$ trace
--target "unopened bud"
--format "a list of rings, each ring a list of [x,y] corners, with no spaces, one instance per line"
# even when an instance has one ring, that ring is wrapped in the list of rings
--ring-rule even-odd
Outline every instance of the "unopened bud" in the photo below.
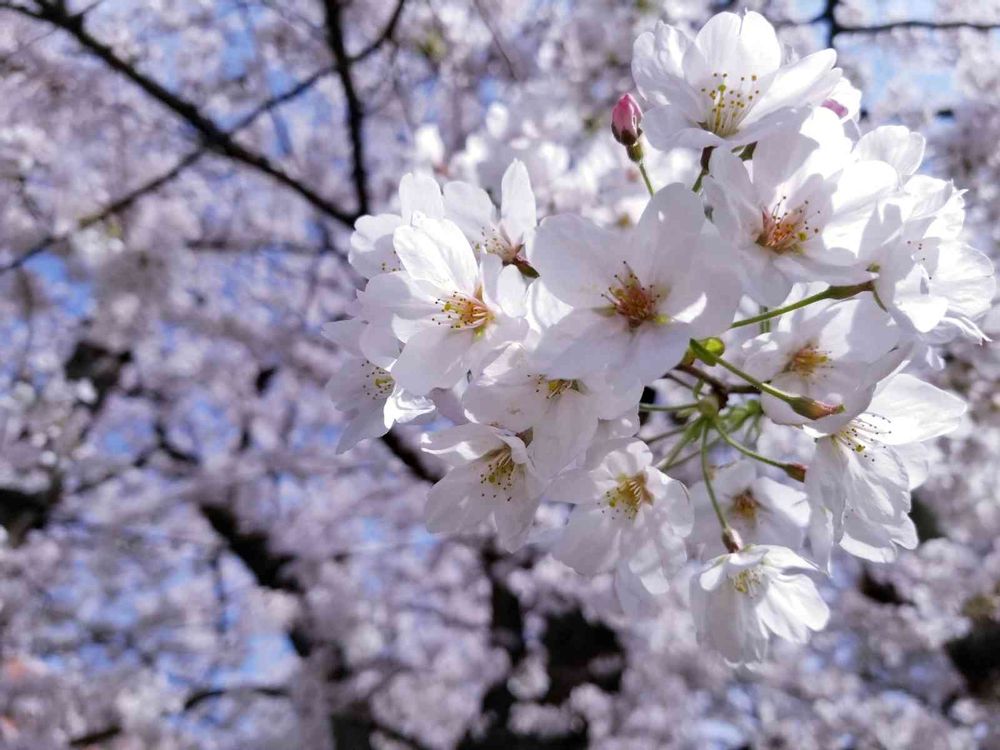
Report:
[[[786,463],[783,468],[786,474],[791,478],[803,483],[805,480],[807,468],[804,464],[798,463]]]
[[[733,553],[740,551],[743,546],[742,541],[738,533],[732,528],[727,526],[723,531],[722,536],[722,541],[727,551]]]
[[[698,341],[712,356],[720,357],[724,354],[726,349],[725,344],[720,338],[714,337],[704,338]]]
[[[845,118],[849,113],[849,109],[834,99],[828,99],[823,101],[821,106],[831,110],[841,119]]]
[[[724,353],[725,349],[724,343],[719,339],[707,338],[709,339],[697,340],[693,341],[689,348],[696,358],[711,366],[716,365],[720,356]]]
[[[804,397],[798,396],[788,400],[789,406],[798,414],[812,420],[815,420],[843,412],[845,407],[842,404],[834,405],[829,404]]]
[[[830,287],[827,291],[827,295],[832,299],[842,300],[851,298],[863,292],[868,291],[874,292],[874,283],[870,280],[852,285]]]
[[[631,95],[626,93],[618,101],[612,111],[612,132],[616,140],[627,147],[635,145],[642,133],[640,125],[642,118],[642,112],[637,101]]]

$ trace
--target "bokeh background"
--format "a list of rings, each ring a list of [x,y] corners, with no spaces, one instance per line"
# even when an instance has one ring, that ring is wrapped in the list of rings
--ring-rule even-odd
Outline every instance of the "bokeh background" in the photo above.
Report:
[[[898,121],[923,131],[930,141],[924,170],[968,188],[968,240],[996,258],[1000,246],[1000,3],[995,0],[748,0],[746,4],[677,0],[0,0],[0,747],[14,750],[486,748],[513,750],[708,748],[1000,748],[1000,401],[995,347],[954,346],[936,380],[971,400],[972,416],[957,434],[937,446],[932,479],[914,498],[922,545],[887,568],[841,558],[824,593],[833,611],[832,625],[805,649],[779,648],[759,674],[736,674],[696,646],[682,580],[659,619],[631,623],[618,615],[606,579],[584,580],[534,549],[500,555],[488,537],[432,538],[421,527],[422,498],[438,467],[419,456],[411,427],[340,456],[333,451],[342,420],[322,390],[342,355],[319,334],[322,323],[343,316],[359,282],[345,261],[355,218],[394,207],[400,175],[415,169],[495,187],[513,156],[528,164],[543,215],[572,209],[609,224],[634,221],[644,202],[642,185],[608,132],[609,105],[630,88],[631,41],[659,18],[695,28],[715,11],[745,6],[765,13],[800,53],[833,45],[846,72],[864,92],[861,128]],[[696,154],[651,156],[654,181],[691,180]],[[984,329],[1000,336],[1000,316],[992,315]]]

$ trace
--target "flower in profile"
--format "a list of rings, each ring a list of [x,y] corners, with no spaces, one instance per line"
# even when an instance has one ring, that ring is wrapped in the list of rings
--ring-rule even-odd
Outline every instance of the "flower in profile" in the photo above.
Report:
[[[753,665],[765,660],[771,634],[796,643],[806,643],[810,632],[824,629],[829,617],[829,610],[807,573],[817,572],[816,566],[785,547],[772,545],[751,545],[744,549],[714,558],[691,580],[691,605],[698,632],[699,642],[716,650],[732,665]]]
[[[444,186],[444,200],[446,216],[458,225],[477,251],[498,255],[505,264],[523,265],[526,261],[526,247],[534,233],[537,222],[536,203],[528,172],[522,161],[514,159],[505,171],[501,183],[501,202],[499,213],[487,192],[479,187],[465,182],[453,181]]]
[[[878,159],[891,165],[897,172],[901,189],[889,199],[885,213],[899,212],[903,222],[884,222],[887,226],[876,226],[868,233],[876,236],[862,252],[860,265],[874,277],[873,283],[881,304],[912,336],[928,343],[941,344],[960,335],[981,343],[987,338],[975,321],[989,310],[996,291],[995,271],[992,262],[986,255],[965,243],[962,230],[965,216],[963,193],[950,182],[916,173],[924,156],[925,138],[901,126],[883,126],[871,130],[858,140],[853,153],[860,159]]]
[[[645,115],[646,136],[654,147],[664,149],[679,146],[700,148],[714,146],[730,148],[747,145],[794,122],[796,109],[818,105],[828,97],[840,79],[841,71],[833,67],[837,56],[832,49],[823,50],[796,61],[783,63],[782,48],[770,23],[758,13],[748,11],[742,16],[724,11],[712,17],[692,40],[682,29],[659,22],[654,31],[643,33],[634,44],[632,70],[638,89],[653,106]]]

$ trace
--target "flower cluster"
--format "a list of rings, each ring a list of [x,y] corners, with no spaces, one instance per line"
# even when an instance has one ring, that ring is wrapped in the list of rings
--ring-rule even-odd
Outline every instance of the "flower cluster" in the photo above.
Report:
[[[955,429],[966,409],[962,401],[913,374],[941,364],[934,348],[957,337],[985,339],[975,321],[988,311],[995,288],[991,262],[962,241],[963,194],[949,182],[918,174],[925,141],[903,126],[879,127],[858,137],[858,92],[841,76],[832,50],[790,59],[762,15],[717,14],[694,36],[662,23],[634,43],[633,75],[648,112],[626,94],[612,112],[612,131],[649,186],[650,200],[634,226],[605,228],[574,214],[539,216],[527,168],[515,159],[504,173],[499,197],[469,183],[408,174],[399,186],[399,211],[358,220],[349,260],[368,282],[357,298],[353,319],[330,324],[329,335],[352,355],[330,385],[335,402],[352,418],[340,437],[342,451],[401,422],[447,415],[454,424],[425,434],[424,449],[446,461],[450,470],[430,491],[425,518],[431,531],[461,534],[491,523],[507,550],[532,541],[583,575],[611,574],[623,611],[635,616],[654,608],[691,555],[705,560],[691,579],[690,598],[701,638],[735,665],[762,661],[772,634],[801,643],[830,616],[814,581],[828,571],[835,546],[866,560],[885,562],[917,544],[909,493],[927,477],[926,441]],[[644,168],[644,139],[652,149],[700,148],[702,170],[693,187],[674,183],[654,189]],[[532,535],[541,501],[573,505],[563,530]],[[693,458],[701,470],[690,491],[684,486]]]

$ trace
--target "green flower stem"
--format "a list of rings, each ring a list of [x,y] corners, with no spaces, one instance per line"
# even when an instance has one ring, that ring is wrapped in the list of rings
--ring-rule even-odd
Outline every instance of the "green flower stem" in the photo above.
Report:
[[[761,392],[772,396],[786,402],[797,413],[812,419],[816,419],[843,411],[843,404],[835,406],[822,403],[809,398],[785,392],[759,380],[717,355],[710,352],[701,344],[697,340],[691,339],[690,346],[697,356],[707,363],[720,365],[747,382]]]
[[[685,455],[676,459],[665,467],[661,466],[661,470],[668,471],[684,464],[696,457],[699,456],[701,451],[700,446],[699,446]],[[716,437],[709,444],[709,451],[717,445],[721,443],[721,438]]]
[[[789,394],[757,379],[720,357],[713,354],[693,338],[689,344],[698,356],[708,363],[720,365],[748,383],[758,390],[785,401],[789,401],[796,398],[793,394]]]
[[[744,455],[750,458],[763,463],[780,469],[793,478],[799,479],[801,475],[801,467],[797,465],[779,461],[766,457],[733,439],[723,427],[718,419],[712,421],[712,425],[726,443]]]
[[[648,445],[657,442],[661,440],[676,436],[682,433],[688,428],[684,425],[667,431],[642,440]]]
[[[655,195],[655,190],[653,186],[644,163],[644,160],[640,160],[637,164],[640,173],[650,196]]]
[[[697,177],[695,182],[692,187],[692,191],[699,194],[702,188],[702,183],[704,178],[708,173],[708,169],[702,169]]]
[[[723,530],[724,535],[730,528],[728,522],[723,513],[719,504],[712,485],[709,469],[708,460],[709,443],[708,440],[711,425],[706,421],[702,431],[701,456],[701,468],[707,492],[716,515]]]
[[[864,291],[872,291],[871,281],[849,286],[830,287],[823,291],[782,307],[773,309],[756,316],[734,322],[730,327],[731,329],[770,320],[792,311],[805,307],[816,302],[828,299],[834,299],[841,300],[850,298]]]
[[[646,412],[679,412],[697,408],[697,404],[693,403],[678,405],[662,405],[642,403],[640,402],[638,406],[639,411]]]
[[[703,420],[700,418],[685,428],[685,432],[664,459],[657,466],[662,470],[666,470],[678,456],[685,446],[697,438],[701,430]]]

